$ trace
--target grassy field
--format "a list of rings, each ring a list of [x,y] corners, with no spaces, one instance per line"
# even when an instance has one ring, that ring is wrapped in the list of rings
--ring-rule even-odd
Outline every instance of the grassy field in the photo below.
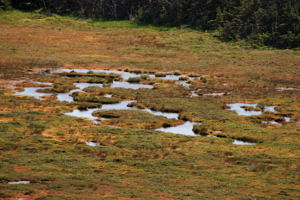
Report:
[[[26,13],[18,11],[0,11],[0,199],[9,200],[23,197],[40,200],[79,199],[89,200],[96,199],[150,199],[273,200],[298,200],[300,196],[300,123],[283,123],[282,118],[289,117],[295,121],[300,121],[300,60],[300,50],[279,50],[267,48],[251,49],[245,42],[223,43],[215,38],[214,33],[210,33],[187,29],[139,25],[126,21],[98,21],[78,19],[53,15],[49,16],[36,13]],[[58,93],[73,90],[73,82],[93,82],[110,83],[110,78],[76,77],[70,81],[59,75],[46,76],[43,71],[52,68],[73,68],[139,70],[155,73],[170,72],[184,73],[188,75],[201,75],[202,81],[194,81],[190,89],[201,91],[199,95],[225,91],[226,95],[220,97],[202,96],[190,99],[186,97],[190,90],[166,81],[137,80],[143,83],[153,83],[156,89],[150,90],[145,89],[135,90],[112,88],[87,88],[83,94],[77,94],[75,103],[57,102],[53,96],[41,101],[28,97],[22,97],[12,94],[23,86],[32,86],[31,80],[54,82],[54,88],[50,91]],[[155,110],[179,112],[180,119],[204,123],[199,128],[202,132],[219,137],[196,137],[165,133],[153,130],[166,124],[181,124],[181,120],[170,120],[139,111],[124,111],[120,112],[100,111],[94,115],[101,116],[110,116],[110,120],[101,125],[92,124],[89,120],[62,115],[78,107],[96,107],[109,102],[104,98],[94,98],[97,94],[112,94],[114,103],[123,100],[137,100],[134,106],[151,108]],[[235,102],[256,103],[276,106],[278,112],[250,117],[237,116],[234,112],[225,110],[226,104]],[[258,143],[252,146],[237,146],[232,144],[233,139],[241,139]],[[9,185],[8,181],[28,180],[32,184],[22,185]],[[260,124],[261,120],[274,120],[280,122],[282,126]],[[85,145],[86,141],[96,141],[100,146],[92,147]],[[288,88],[296,88],[294,90],[279,91],[279,87]],[[117,125],[123,128],[112,127],[107,125]]]

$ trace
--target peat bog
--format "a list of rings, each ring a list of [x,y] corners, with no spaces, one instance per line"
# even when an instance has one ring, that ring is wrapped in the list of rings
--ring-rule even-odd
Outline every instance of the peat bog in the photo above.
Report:
[[[0,11],[0,199],[8,200],[17,199],[86,199],[238,199],[242,200],[263,199],[295,200],[300,198],[300,148],[300,54],[298,50],[251,49],[240,43],[224,43],[213,37],[213,33],[206,33],[184,28],[167,28],[133,25],[126,21],[102,22],[16,11]]]

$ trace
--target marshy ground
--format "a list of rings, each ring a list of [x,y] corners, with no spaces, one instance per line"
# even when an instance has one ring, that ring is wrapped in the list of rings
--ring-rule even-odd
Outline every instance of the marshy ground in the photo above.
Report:
[[[205,33],[187,29],[145,26],[139,26],[126,21],[99,21],[77,20],[73,18],[12,11],[0,13],[0,199],[8,200],[22,198],[45,200],[54,199],[237,199],[245,200],[264,199],[300,199],[300,54],[298,50],[249,49],[245,43],[223,43],[214,38],[212,33]],[[195,135],[189,135],[168,133],[162,130],[182,125],[188,122]],[[97,123],[85,118],[74,117],[74,111],[92,111],[88,113]],[[31,95],[36,89],[40,95],[33,97],[24,97],[24,88],[30,88]],[[235,140],[245,141],[255,145],[236,145]],[[238,115],[238,111],[255,114],[250,116]],[[55,73],[51,73],[53,69],[70,69]],[[111,110],[117,103],[123,110]],[[234,111],[234,103],[244,103]],[[131,72],[129,76],[121,77],[122,72]],[[102,73],[103,69],[110,69],[109,73]],[[91,69],[101,70],[91,73]]]

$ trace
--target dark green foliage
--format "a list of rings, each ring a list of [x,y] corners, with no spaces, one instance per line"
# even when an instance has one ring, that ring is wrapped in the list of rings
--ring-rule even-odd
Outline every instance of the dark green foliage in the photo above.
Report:
[[[300,2],[296,0],[288,0],[284,1],[278,0],[268,0],[264,1],[260,0],[253,0],[249,1],[243,0],[236,3],[218,10],[217,23],[221,28],[221,37],[227,40],[246,39],[251,43],[261,45],[269,45],[281,48],[287,47],[291,48],[300,46]]]
[[[11,7],[10,2],[10,0],[0,0],[0,10],[5,10],[10,8]]]
[[[11,0],[11,5],[15,8],[25,10],[35,10],[39,9],[60,14],[70,14],[82,17],[98,18],[117,19],[130,19],[138,22],[159,25],[190,27],[202,30],[220,30],[219,37],[224,40],[233,40],[244,39],[255,45],[268,45],[283,48],[292,48],[300,46],[300,0],[294,0],[216,0],[177,0],[173,1],[165,0],[102,0],[25,0],[21,1],[17,0]],[[10,4],[6,0],[0,0],[0,8]]]

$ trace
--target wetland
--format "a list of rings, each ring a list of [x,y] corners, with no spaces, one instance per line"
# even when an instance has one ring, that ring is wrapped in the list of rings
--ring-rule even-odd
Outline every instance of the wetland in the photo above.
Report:
[[[254,49],[240,42],[227,43],[217,40],[213,33],[196,31],[188,28],[174,28],[138,25],[128,21],[92,21],[63,16],[15,11],[0,11],[0,195],[0,199],[6,200],[25,199],[50,200],[63,199],[81,200],[112,199],[191,199],[286,200],[300,199],[300,122],[300,54],[298,50]]]

